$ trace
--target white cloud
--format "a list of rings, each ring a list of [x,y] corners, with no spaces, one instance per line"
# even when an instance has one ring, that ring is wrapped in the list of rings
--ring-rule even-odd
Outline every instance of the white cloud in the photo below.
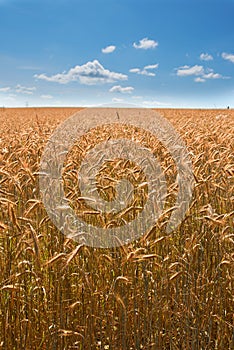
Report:
[[[180,76],[187,76],[196,75],[200,75],[204,74],[204,70],[203,66],[196,65],[191,67],[186,65],[185,66],[179,67],[177,70],[177,75]]]
[[[107,47],[102,49],[102,53],[106,54],[114,52],[116,48],[116,46],[112,45],[108,46]]]
[[[154,64],[152,65],[148,65],[143,68],[147,70],[150,69],[157,69],[159,65],[160,64]]]
[[[156,76],[156,74],[151,72],[146,71],[148,70],[143,69],[139,74],[147,76],[153,76],[151,77]]]
[[[222,53],[222,58],[231,62],[234,63],[234,54],[226,53]]]
[[[202,83],[206,81],[204,78],[198,77],[194,79],[195,82]]]
[[[141,70],[138,68],[133,68],[128,71],[132,73],[138,73],[139,75]]]
[[[81,84],[89,85],[93,85],[101,83],[112,83],[116,81],[123,80],[127,80],[128,76],[121,73],[112,72],[105,68],[100,64],[98,60],[95,60],[80,66],[78,65],[66,72],[55,74],[57,75],[47,76],[46,74],[34,75],[35,78],[45,80],[49,82],[56,82],[62,84],[66,84],[70,82],[79,80]]]
[[[153,107],[151,108],[158,106],[158,107],[161,106],[170,106],[170,104],[161,102],[156,100],[146,100],[142,102],[143,105],[147,107]]]
[[[207,53],[202,53],[200,56],[200,60],[205,61],[209,61],[213,60],[213,56]]]
[[[124,101],[124,99],[118,98],[114,98],[113,97],[112,102],[119,103]]]
[[[32,93],[37,89],[34,87],[26,87],[19,84],[16,87],[15,91],[18,93],[30,95],[34,94]]]
[[[227,79],[230,77],[225,77],[218,73],[216,73],[212,70],[214,69],[207,68],[206,71],[203,66],[200,66],[196,65],[191,67],[189,66],[184,66],[177,69],[177,75],[181,77],[190,76],[197,76],[194,80],[195,82],[202,83],[209,79]]]
[[[149,65],[145,66],[142,70],[139,68],[133,68],[129,70],[129,72],[138,74],[143,75],[149,76],[153,76],[157,75],[153,72],[149,72],[148,70],[157,69],[159,65],[160,64],[152,64],[154,65]]]
[[[12,88],[8,87],[2,87],[4,88],[0,88],[0,92],[7,92]]]
[[[158,46],[158,42],[155,41],[147,38],[142,38],[144,39],[140,40],[138,44],[137,43],[133,43],[133,47],[137,49],[152,49],[157,47]]]
[[[113,86],[109,91],[113,93],[132,93],[134,89],[135,88],[128,86],[130,87],[122,87],[119,85],[115,85],[117,86]]]
[[[53,96],[49,95],[41,95],[40,97],[43,99],[53,99]]]
[[[211,72],[210,72],[206,74],[203,75],[203,78],[206,79],[219,79],[224,78],[221,74],[217,73],[214,73],[213,71]]]

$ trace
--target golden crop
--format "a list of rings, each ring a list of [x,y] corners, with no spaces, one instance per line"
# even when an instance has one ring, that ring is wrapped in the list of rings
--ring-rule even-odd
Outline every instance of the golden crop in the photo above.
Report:
[[[48,217],[40,198],[38,179],[40,157],[50,135],[60,123],[78,110],[74,108],[60,109],[1,109],[0,114],[0,349],[8,350],[59,349],[92,349],[135,350],[142,349],[225,350],[234,348],[233,296],[234,284],[234,110],[186,110],[162,109],[156,110],[170,121],[186,143],[192,159],[195,181],[193,200],[186,218],[173,233],[167,235],[165,229],[177,191],[175,167],[170,155],[155,138],[134,129],[109,126],[92,130],[71,151],[64,167],[63,175],[66,195],[74,209],[87,222],[104,227],[117,226],[135,217],[147,199],[147,185],[139,167],[134,162],[124,163],[120,160],[115,164],[110,161],[98,179],[100,195],[108,201],[115,195],[115,186],[125,169],[132,169],[127,175],[135,185],[135,199],[131,204],[131,208],[118,217],[101,215],[87,207],[79,196],[76,173],[82,158],[91,146],[107,138],[123,136],[140,142],[158,156],[165,174],[169,193],[164,214],[151,230],[136,242],[111,249],[100,249],[87,247],[67,238],[56,229]]]

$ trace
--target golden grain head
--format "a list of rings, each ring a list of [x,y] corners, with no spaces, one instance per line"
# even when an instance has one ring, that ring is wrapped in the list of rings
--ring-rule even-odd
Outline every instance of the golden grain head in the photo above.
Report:
[[[138,165],[125,159],[108,160],[97,174],[97,186],[100,196],[110,202],[115,198],[119,180],[125,175],[133,184],[133,197],[129,196],[128,205],[122,212],[105,215],[93,207],[94,203],[80,193],[78,177],[80,163],[89,150],[99,142],[120,137],[135,141],[148,148],[158,159],[164,172],[168,190],[164,210],[157,223],[145,232],[145,222],[140,228],[145,235],[140,239],[127,245],[121,245],[121,240],[118,236],[119,248],[102,249],[87,247],[68,238],[58,231],[49,218],[41,202],[38,180],[41,155],[48,139],[58,125],[79,109],[4,109],[0,111],[0,316],[0,348],[8,350],[55,349],[62,350],[77,349],[81,350],[104,349],[178,349],[185,350],[216,349],[224,350],[234,348],[233,331],[234,197],[234,165],[233,150],[234,128],[234,111],[158,109],[160,113],[171,122],[186,144],[192,160],[195,180],[193,199],[188,215],[178,228],[168,235],[165,228],[175,207],[175,200],[178,192],[176,167],[170,154],[155,137],[134,127],[120,124],[102,126],[92,129],[74,145],[66,160],[63,173],[64,189],[70,205],[84,221],[103,228],[120,226],[137,216],[147,200],[147,180]]]

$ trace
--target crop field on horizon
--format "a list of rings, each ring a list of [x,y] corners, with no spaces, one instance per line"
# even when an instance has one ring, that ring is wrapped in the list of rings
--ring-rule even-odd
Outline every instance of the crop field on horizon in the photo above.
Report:
[[[96,224],[103,218],[94,218],[93,212],[87,212],[85,206],[77,205],[77,184],[74,179],[75,169],[87,152],[98,142],[111,138],[123,137],[143,143],[159,160],[166,177],[168,192],[164,213],[150,230],[142,228],[142,236],[134,242],[114,248],[94,248],[79,244],[59,232],[50,219],[43,205],[39,188],[39,169],[41,156],[48,140],[58,125],[80,109],[76,108],[0,108],[0,349],[7,350],[142,350],[230,350],[234,348],[234,185],[234,109],[157,109],[156,111],[170,122],[186,144],[192,161],[195,183],[191,205],[183,222],[171,233],[166,233],[166,227],[177,192],[175,165],[168,151],[154,138],[132,129],[116,124],[110,128],[96,128],[89,130],[88,136],[81,139],[69,156],[63,170],[63,176],[66,196],[75,210],[90,223]],[[107,168],[108,181],[100,180],[101,193],[110,201],[114,192],[109,164]],[[138,192],[144,198],[138,198],[137,206],[145,202],[143,185],[143,190]],[[122,169],[113,184],[121,177]],[[137,170],[142,181],[143,175]]]

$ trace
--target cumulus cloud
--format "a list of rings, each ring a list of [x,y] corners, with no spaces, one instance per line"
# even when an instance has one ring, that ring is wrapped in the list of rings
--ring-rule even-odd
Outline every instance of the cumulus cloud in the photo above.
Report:
[[[206,81],[204,78],[198,77],[194,79],[195,82],[202,83]]]
[[[15,89],[16,92],[22,94],[32,95],[33,93],[36,89],[35,87],[26,87],[19,84],[18,84]]]
[[[206,79],[219,79],[224,78],[221,74],[217,73],[215,73],[212,71],[208,73],[203,75],[203,78]]]
[[[10,91],[11,88],[9,87],[2,87],[4,88],[0,88],[0,92],[6,92]]]
[[[159,64],[154,64],[152,65],[148,65],[143,68],[144,69],[137,68],[133,68],[129,70],[130,73],[134,73],[142,75],[150,76],[154,76],[157,75],[153,72],[149,72],[149,70],[156,69],[158,68]]]
[[[155,41],[147,38],[144,38],[140,40],[139,43],[133,43],[133,47],[137,49],[146,49],[144,50],[156,48],[158,46],[158,42]]]
[[[186,65],[185,66],[179,67],[177,70],[177,75],[180,76],[187,76],[198,75],[202,75],[204,73],[204,69],[203,66],[196,65],[191,67]]]
[[[190,76],[197,76],[194,79],[195,82],[202,83],[209,79],[228,79],[229,77],[222,76],[221,74],[217,73],[214,72],[213,69],[208,68],[205,70],[203,66],[200,66],[196,65],[191,67],[186,65],[186,66],[181,67],[177,68],[177,76],[183,77]]]
[[[130,69],[129,72],[131,73],[135,73],[141,75],[151,76],[155,76],[156,74],[152,72],[148,72],[148,71],[144,69],[142,70],[138,68],[132,68],[134,69]]]
[[[53,99],[53,96],[51,95],[41,95],[40,97],[43,99]]]
[[[115,85],[117,86],[113,86],[109,91],[113,93],[132,93],[134,89],[134,88],[130,86],[128,87],[122,87],[119,85]]]
[[[200,56],[200,60],[205,61],[209,61],[213,60],[213,56],[207,53],[202,53]]]
[[[141,70],[139,74],[147,76],[152,76],[153,78],[156,74],[152,72],[148,72],[147,70],[142,70],[142,72]]]
[[[90,85],[94,85],[102,83],[112,83],[116,81],[123,80],[127,80],[128,76],[121,73],[116,73],[104,68],[99,62],[98,60],[95,60],[80,66],[78,65],[66,72],[55,74],[57,75],[47,76],[46,74],[34,75],[35,78],[43,80],[50,82],[56,82],[62,84],[66,84],[70,82],[76,81],[80,81],[81,84]]]
[[[116,46],[112,45],[108,46],[107,47],[102,49],[102,53],[106,54],[114,52],[116,48]]]
[[[226,53],[222,53],[222,58],[231,62],[234,63],[234,54]]]

